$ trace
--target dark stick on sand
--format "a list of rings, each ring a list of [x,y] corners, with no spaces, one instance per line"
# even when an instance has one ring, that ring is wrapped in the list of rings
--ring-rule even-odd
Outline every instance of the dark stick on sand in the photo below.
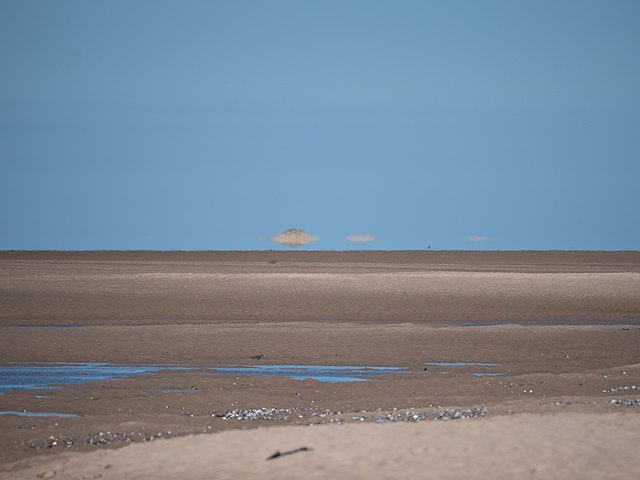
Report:
[[[308,447],[301,447],[299,448],[283,452],[277,451],[275,452],[268,457],[267,456],[266,460],[270,460],[278,458],[283,456],[305,451],[311,451],[312,449]]]

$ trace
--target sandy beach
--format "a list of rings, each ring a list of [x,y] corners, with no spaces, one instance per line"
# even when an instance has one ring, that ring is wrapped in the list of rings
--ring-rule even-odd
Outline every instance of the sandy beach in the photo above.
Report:
[[[336,476],[340,478],[521,478],[636,478],[640,388],[640,252],[327,252],[299,251],[228,252],[0,252],[0,364],[7,367],[29,362],[107,363],[117,366],[163,365],[151,373],[77,384],[68,388],[11,391],[0,396],[0,411],[54,412],[80,415],[66,418],[0,415],[0,477],[9,478],[288,478]],[[276,376],[227,375],[215,369],[235,365],[259,367],[270,365],[396,367],[404,371],[365,377],[367,381],[331,382]],[[253,412],[254,419],[241,418],[241,412]],[[277,451],[291,454],[266,460]]]

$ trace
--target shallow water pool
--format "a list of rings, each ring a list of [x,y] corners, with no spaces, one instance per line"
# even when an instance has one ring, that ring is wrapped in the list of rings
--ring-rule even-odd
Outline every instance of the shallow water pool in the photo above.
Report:
[[[15,391],[61,389],[60,385],[74,385],[92,382],[119,379],[148,374],[163,370],[174,370],[185,369],[181,366],[168,365],[118,366],[106,363],[23,363],[0,366],[0,395]]]
[[[277,376],[288,377],[297,380],[313,379],[317,381],[334,383],[366,381],[370,377],[381,375],[390,374],[409,373],[408,369],[404,367],[356,366],[328,366],[306,365],[244,365],[242,366],[214,367],[210,369],[212,373],[219,373],[224,375],[239,376]]]
[[[13,415],[31,417],[60,417],[64,418],[75,417],[79,417],[79,414],[75,414],[56,412],[44,412],[22,411],[0,411],[0,415]]]
[[[62,389],[64,385],[76,385],[99,381],[114,380],[150,374],[164,370],[179,371],[198,371],[205,374],[217,374],[239,376],[278,376],[287,377],[297,380],[312,379],[322,382],[353,382],[364,381],[373,376],[385,374],[408,373],[408,369],[401,367],[337,366],[295,365],[239,365],[208,367],[190,367],[182,365],[144,365],[124,366],[105,363],[19,363],[21,364],[0,365],[0,395],[15,391],[34,390],[49,390]],[[159,389],[145,390],[150,392],[165,393],[177,393],[193,391],[197,389]]]

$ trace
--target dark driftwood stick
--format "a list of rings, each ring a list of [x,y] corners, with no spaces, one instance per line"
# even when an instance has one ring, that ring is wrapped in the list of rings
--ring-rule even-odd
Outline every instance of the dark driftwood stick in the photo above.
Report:
[[[311,451],[312,449],[308,447],[301,447],[299,448],[283,452],[277,451],[270,455],[266,460],[270,460],[284,456],[304,451]]]

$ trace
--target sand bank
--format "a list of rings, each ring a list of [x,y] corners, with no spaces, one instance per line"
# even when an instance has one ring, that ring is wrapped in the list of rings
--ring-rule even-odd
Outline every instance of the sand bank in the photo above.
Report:
[[[637,461],[637,445],[640,416],[620,414],[557,414],[553,415],[514,415],[482,419],[412,424],[323,426],[309,427],[279,427],[247,431],[235,431],[134,445],[124,449],[58,456],[24,462],[19,471],[4,473],[6,479],[61,478],[70,479],[100,478],[126,479],[143,478],[166,479],[180,478],[203,479],[227,478],[246,479],[340,478],[363,479],[423,478],[428,479],[490,478],[495,479],[530,478],[563,479],[571,478],[590,479],[634,479],[640,477],[640,465]],[[298,452],[267,460],[274,452]]]

